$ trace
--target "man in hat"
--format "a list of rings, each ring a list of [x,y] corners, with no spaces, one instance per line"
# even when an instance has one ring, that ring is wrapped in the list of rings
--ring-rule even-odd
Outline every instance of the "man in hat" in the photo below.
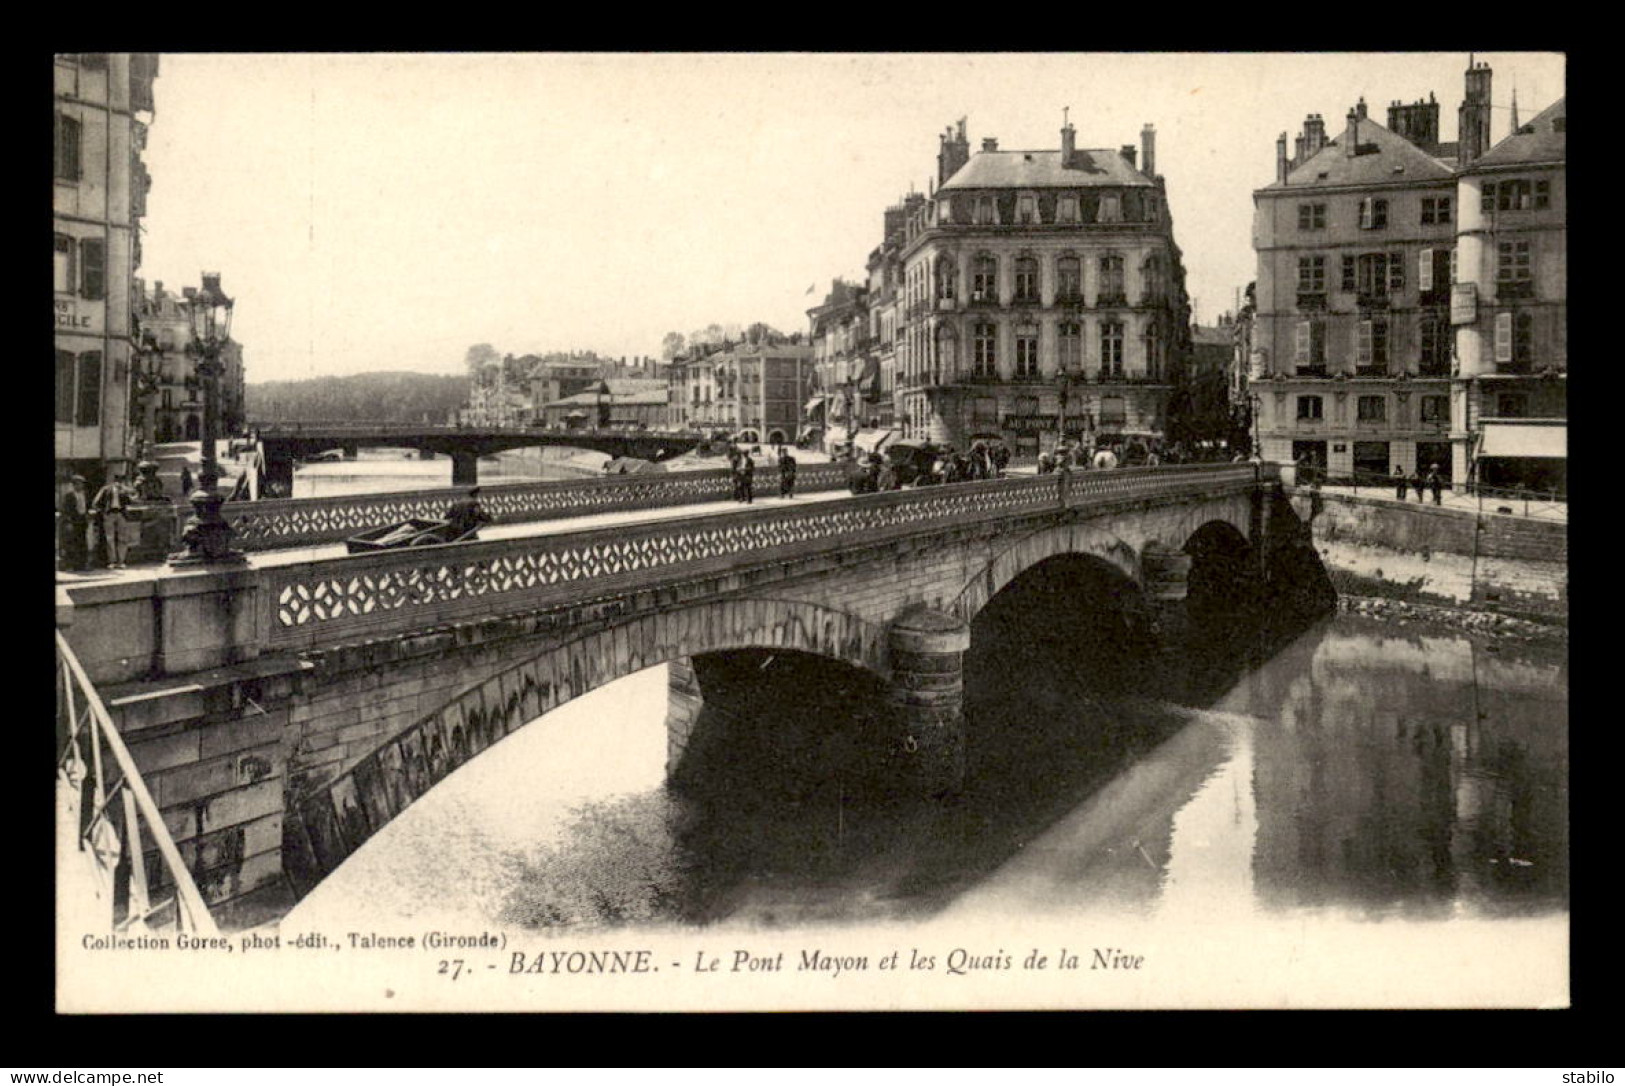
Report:
[[[1442,477],[1439,465],[1435,463],[1430,466],[1429,474],[1427,480],[1435,505],[1442,505]]]
[[[92,510],[100,516],[102,533],[105,543],[108,568],[118,570],[126,569],[126,555],[133,540],[135,525],[129,520],[129,507],[136,499],[135,492],[124,479],[122,472],[117,472],[98,492],[91,504]]]
[[[77,572],[84,571],[88,564],[88,505],[85,480],[83,476],[76,474],[71,477],[69,488],[63,493],[58,506],[60,516],[59,527],[61,557],[64,569]]]
[[[780,446],[778,462],[780,482],[780,498],[792,498],[797,474],[797,462],[787,446]]]
[[[480,488],[476,486],[469,489],[465,498],[454,503],[450,508],[447,515],[449,525],[447,530],[452,541],[476,530],[480,526],[490,522],[491,518],[482,508],[479,502]]]

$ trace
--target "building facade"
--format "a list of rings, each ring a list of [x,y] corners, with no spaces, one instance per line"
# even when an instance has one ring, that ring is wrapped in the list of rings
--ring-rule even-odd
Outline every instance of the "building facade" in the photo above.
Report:
[[[1254,194],[1258,275],[1247,384],[1257,441],[1264,458],[1313,466],[1335,478],[1437,471],[1449,482],[1561,489],[1563,481],[1566,353],[1566,233],[1563,190],[1564,110],[1558,103],[1492,147],[1492,69],[1469,59],[1455,143],[1441,143],[1436,99],[1389,106],[1386,127],[1370,119],[1363,99],[1347,113],[1345,130],[1329,141],[1320,114],[1310,114],[1289,159],[1285,132],[1277,139],[1277,180]]]
[[[822,304],[809,310],[809,338],[816,384],[806,408],[807,423],[822,430],[825,447],[833,451],[850,443],[861,429],[871,428],[878,417],[877,404],[880,399],[879,356],[871,327],[869,292],[867,286],[836,279]]]
[[[132,424],[143,444],[201,440],[204,407],[194,359],[187,350],[192,341],[191,287],[179,295],[166,290],[162,281],[155,281],[150,293],[140,278],[135,280],[135,310],[139,341],[132,392]],[[245,425],[245,373],[242,345],[231,338],[221,346],[222,371],[217,388],[221,436],[237,434]]]
[[[1180,251],[1175,243],[1162,180],[1155,172],[1155,131],[1147,124],[1142,133],[1143,165],[1132,145],[1117,150],[1077,149],[1073,125],[1062,126],[1059,150],[1003,151],[989,138],[972,157],[963,121],[941,136],[936,189],[906,220],[897,353],[898,417],[906,436],[947,442],[961,448],[979,438],[1002,438],[1020,455],[1035,455],[1064,439],[1147,447],[1167,437],[1169,400],[1189,349],[1189,310]]]
[[[1453,469],[1457,478],[1467,478],[1492,488],[1566,492],[1566,99],[1561,99],[1515,130],[1465,169],[1458,180],[1457,275],[1452,306],[1459,370],[1452,391],[1451,417]]]
[[[150,180],[141,157],[153,111],[153,82],[159,70],[156,54],[82,53],[55,56],[54,69],[53,251],[55,330],[55,456],[59,476],[80,473],[95,487],[113,470],[126,469],[137,453],[138,428],[131,423],[136,352],[134,271],[140,262],[139,220],[143,217]]]

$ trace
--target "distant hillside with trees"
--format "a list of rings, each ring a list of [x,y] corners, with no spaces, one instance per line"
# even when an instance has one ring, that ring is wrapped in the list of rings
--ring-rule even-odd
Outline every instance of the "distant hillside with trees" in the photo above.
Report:
[[[443,376],[411,372],[372,372],[348,376],[312,378],[288,381],[249,382],[246,388],[246,415],[251,422],[323,420],[418,423],[424,422],[443,423],[454,417],[454,412],[468,403],[469,379],[466,375]]]

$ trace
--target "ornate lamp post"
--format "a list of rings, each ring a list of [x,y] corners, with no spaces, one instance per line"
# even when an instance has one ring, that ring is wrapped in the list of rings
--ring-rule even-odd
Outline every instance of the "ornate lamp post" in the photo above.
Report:
[[[191,296],[188,307],[192,338],[185,351],[193,359],[204,402],[201,459],[198,487],[188,498],[194,510],[183,529],[182,540],[188,549],[171,555],[169,564],[174,567],[214,564],[246,564],[246,556],[230,547],[232,529],[219,510],[227,498],[218,488],[220,469],[215,454],[218,420],[219,378],[223,370],[220,356],[223,345],[228,342],[234,301],[221,292],[219,273],[202,273],[202,288]]]

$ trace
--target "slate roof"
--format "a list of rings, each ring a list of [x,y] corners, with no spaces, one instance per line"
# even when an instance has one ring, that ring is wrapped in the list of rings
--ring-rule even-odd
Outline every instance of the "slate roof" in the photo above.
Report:
[[[1003,188],[1073,188],[1089,186],[1126,186],[1155,187],[1153,181],[1125,160],[1118,151],[1098,149],[1076,149],[1070,165],[1062,166],[1061,150],[1042,151],[980,151],[937,190]]]
[[[1403,137],[1368,118],[1360,120],[1358,128],[1359,143],[1376,145],[1377,152],[1350,156],[1345,153],[1348,129],[1290,172],[1285,185],[1275,182],[1259,191],[1402,183],[1411,184],[1448,180],[1455,175],[1455,170]]]
[[[1479,167],[1566,161],[1566,132],[1556,130],[1554,122],[1566,118],[1566,97],[1560,99],[1526,123],[1518,132],[1507,136],[1472,164],[1475,169]]]

